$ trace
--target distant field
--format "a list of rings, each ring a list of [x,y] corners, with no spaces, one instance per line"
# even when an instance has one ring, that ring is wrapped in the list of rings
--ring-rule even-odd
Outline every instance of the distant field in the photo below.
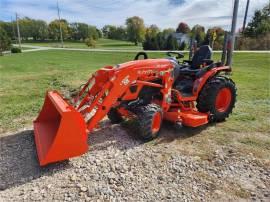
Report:
[[[97,43],[95,48],[106,49],[117,49],[138,50],[142,50],[142,49],[141,45],[135,46],[134,43],[133,43],[127,41],[115,40],[100,38],[102,39],[97,40]],[[24,42],[23,45],[44,46],[47,47],[61,47],[61,43],[59,42]],[[68,42],[64,42],[64,47],[69,48],[81,48],[86,49],[88,48],[84,42],[74,42],[66,41]]]
[[[70,90],[79,86],[86,81],[92,72],[101,67],[107,65],[113,65],[134,59],[134,54],[130,53],[96,52],[66,51],[51,50],[45,51],[8,55],[0,58],[0,79],[1,83],[0,88],[0,133],[17,130],[27,126],[31,126],[31,122],[37,115],[43,103],[44,97],[46,90],[53,89],[64,91]],[[214,128],[205,130],[204,138],[200,138],[201,143],[197,147],[207,146],[207,137],[218,144],[223,145],[227,145],[234,144],[242,150],[248,152],[253,152],[260,157],[269,158],[270,154],[270,105],[269,82],[270,82],[269,55],[260,53],[256,54],[252,53],[237,53],[234,58],[233,77],[238,88],[238,99],[236,107],[233,114],[226,122],[219,124]],[[164,54],[152,53],[149,57],[159,57]],[[214,55],[218,58],[218,53]]]

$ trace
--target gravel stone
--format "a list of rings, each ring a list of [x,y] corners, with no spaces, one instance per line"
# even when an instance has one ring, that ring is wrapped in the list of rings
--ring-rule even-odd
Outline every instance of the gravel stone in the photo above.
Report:
[[[192,156],[179,145],[179,135],[175,134],[175,141],[160,141],[164,137],[172,135],[172,130],[163,129],[161,138],[148,143],[143,142],[119,125],[111,125],[104,119],[100,129],[95,130],[89,137],[89,152],[80,157],[42,167],[38,165],[32,129],[0,137],[0,201],[100,201],[229,201],[253,200],[258,201],[270,201],[270,169],[252,155],[243,155],[233,147],[219,146],[206,159],[198,154]]]

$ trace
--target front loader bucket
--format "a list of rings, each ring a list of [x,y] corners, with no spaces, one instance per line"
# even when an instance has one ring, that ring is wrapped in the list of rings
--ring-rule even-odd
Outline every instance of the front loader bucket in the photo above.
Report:
[[[65,101],[57,91],[51,91],[47,93],[43,107],[38,117],[34,122],[34,131],[36,147],[39,160],[41,166],[45,165],[52,162],[55,162],[67,159],[84,154],[88,151],[87,137],[86,130],[86,125],[83,118],[79,112],[77,111]]]

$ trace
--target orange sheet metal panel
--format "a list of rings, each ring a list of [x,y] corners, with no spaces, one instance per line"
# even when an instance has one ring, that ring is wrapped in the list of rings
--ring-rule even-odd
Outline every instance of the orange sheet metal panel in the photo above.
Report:
[[[195,111],[182,111],[181,114],[182,121],[183,125],[192,127],[196,127],[207,124],[208,122],[208,114],[204,113],[202,113]]]
[[[86,125],[83,118],[79,112],[78,112],[64,100],[59,93],[55,91],[52,91],[47,93],[43,107],[38,117],[34,122],[34,130],[36,147],[39,161],[40,165],[42,166],[50,163],[68,159],[72,157],[78,156],[83,154],[88,151],[87,137],[86,130]]]

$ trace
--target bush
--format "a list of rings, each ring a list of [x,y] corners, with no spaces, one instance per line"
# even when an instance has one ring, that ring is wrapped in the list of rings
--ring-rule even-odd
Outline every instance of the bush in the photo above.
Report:
[[[171,34],[170,33],[167,37],[164,33],[160,32],[155,36],[153,37],[146,36],[143,45],[143,49],[146,50],[179,50],[179,45],[176,38]],[[184,43],[183,45],[185,45]]]
[[[156,35],[155,37],[149,37],[148,35],[143,43],[143,49],[146,50],[159,50],[159,47]]]
[[[88,37],[85,41],[86,45],[89,47],[95,48],[96,46],[96,42],[91,36],[89,39]]]
[[[21,53],[22,52],[20,48],[16,47],[12,47],[11,49],[11,53]]]
[[[255,38],[247,37],[243,37],[237,38],[236,43],[236,49],[241,50],[269,50],[270,48],[270,33],[269,33],[262,36]]]

